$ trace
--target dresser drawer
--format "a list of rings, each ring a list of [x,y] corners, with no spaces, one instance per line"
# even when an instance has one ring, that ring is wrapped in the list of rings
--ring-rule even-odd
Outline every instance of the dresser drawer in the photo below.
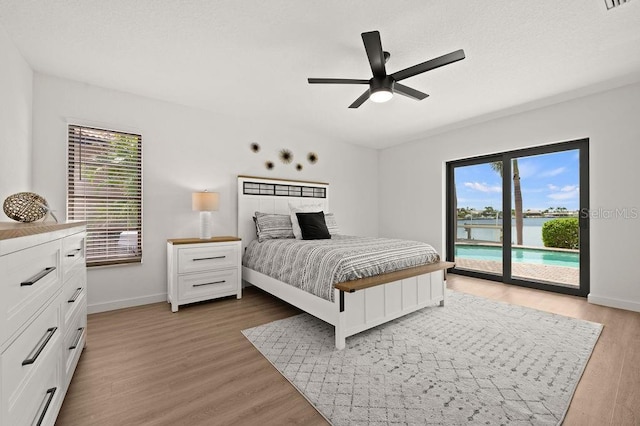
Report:
[[[60,239],[16,252],[0,257],[0,273],[2,277],[0,305],[1,322],[5,322],[1,330],[0,343],[4,341],[11,336],[40,308],[61,288],[60,254],[61,250],[61,244]]]
[[[3,419],[6,425],[33,425],[50,426],[54,425],[61,403],[64,394],[61,382],[61,374],[60,349],[62,338],[58,335],[52,341],[52,347],[34,373],[13,395],[4,397],[3,404]]]
[[[42,368],[50,369],[50,358],[60,359],[61,350],[60,345],[62,339],[59,321],[60,315],[60,306],[56,299],[25,329],[2,355],[2,395],[4,400],[10,407],[16,403],[18,396],[22,394],[27,383],[37,376],[44,374]],[[35,398],[32,394],[29,398]]]
[[[86,305],[86,295],[87,291],[86,286],[86,269],[82,269],[74,273],[72,277],[64,283],[62,294],[62,314],[64,329],[67,330],[70,321],[74,315]]]
[[[83,232],[65,237],[62,242],[62,267],[65,278],[65,280],[72,275],[78,270],[85,268],[85,233]]]
[[[227,268],[236,267],[238,262],[239,249],[237,244],[217,244],[214,246],[182,248],[178,248],[178,273],[186,273],[203,271]]]
[[[63,356],[65,371],[64,370],[65,384],[67,386],[71,379],[74,370],[84,346],[86,339],[86,334],[87,319],[86,306],[82,306],[81,308],[71,320],[68,328],[65,328],[66,332],[63,343]]]
[[[181,301],[195,300],[197,299],[236,294],[238,290],[238,273],[237,269],[226,270],[178,276],[178,296]]]

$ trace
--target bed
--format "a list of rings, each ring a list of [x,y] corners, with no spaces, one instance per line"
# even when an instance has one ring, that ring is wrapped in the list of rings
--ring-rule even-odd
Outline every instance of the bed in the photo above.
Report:
[[[444,305],[446,278],[446,270],[454,266],[452,262],[436,261],[363,278],[358,278],[334,284],[331,295],[317,295],[293,286],[242,264],[242,278],[244,282],[255,286],[334,326],[335,330],[335,345],[337,349],[344,349],[348,337],[428,306]],[[248,176],[238,176],[238,235],[242,240],[243,254],[256,238],[255,212],[289,215],[290,206],[317,205],[325,212],[329,212],[329,184],[325,183],[274,179]]]

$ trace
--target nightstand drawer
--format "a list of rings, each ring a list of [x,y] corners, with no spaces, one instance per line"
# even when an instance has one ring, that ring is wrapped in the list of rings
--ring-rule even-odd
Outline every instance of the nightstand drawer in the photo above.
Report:
[[[181,305],[227,296],[235,295],[239,300],[242,296],[241,277],[241,240],[236,237],[222,236],[204,240],[194,238],[174,239],[167,240],[167,300],[171,305],[172,312],[177,312]]]
[[[180,300],[186,300],[236,294],[238,287],[238,269],[231,269],[228,270],[178,276],[178,295]]]
[[[239,251],[237,244],[217,244],[214,246],[182,248],[178,248],[178,273],[185,273],[205,271],[219,269],[236,267],[238,261]]]

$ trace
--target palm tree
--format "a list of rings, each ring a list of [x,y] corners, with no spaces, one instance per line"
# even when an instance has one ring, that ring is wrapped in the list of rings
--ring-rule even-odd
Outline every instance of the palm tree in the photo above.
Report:
[[[518,164],[518,160],[513,158],[512,163],[513,181],[515,209],[516,233],[516,245],[523,245],[523,240],[522,236],[523,232],[523,215],[522,196]],[[490,162],[491,168],[503,177],[503,165],[502,161]]]

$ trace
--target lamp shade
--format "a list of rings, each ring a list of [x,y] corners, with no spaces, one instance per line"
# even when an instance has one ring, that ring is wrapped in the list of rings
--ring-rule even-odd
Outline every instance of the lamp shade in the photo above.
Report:
[[[192,194],[192,211],[217,211],[219,202],[219,193],[206,192],[196,192]]]

